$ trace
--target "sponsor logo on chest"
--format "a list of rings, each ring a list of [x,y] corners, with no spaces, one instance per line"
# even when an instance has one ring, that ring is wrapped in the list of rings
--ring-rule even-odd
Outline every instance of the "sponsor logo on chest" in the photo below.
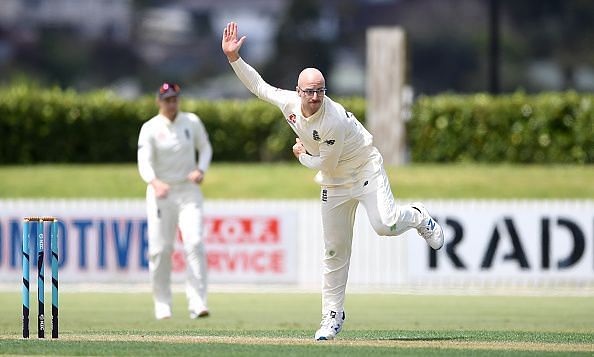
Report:
[[[319,134],[317,130],[313,130],[312,134],[313,138],[313,140],[318,141],[320,141],[321,140]]]

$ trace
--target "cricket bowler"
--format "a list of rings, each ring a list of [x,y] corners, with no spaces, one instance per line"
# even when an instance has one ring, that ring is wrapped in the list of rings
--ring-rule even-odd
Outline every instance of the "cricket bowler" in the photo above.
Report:
[[[420,202],[409,205],[396,205],[383,164],[382,156],[372,143],[372,136],[347,109],[326,96],[325,78],[316,68],[306,68],[299,74],[295,90],[284,90],[273,87],[264,81],[259,74],[240,57],[239,51],[246,39],[245,35],[238,39],[237,23],[228,23],[222,34],[222,49],[238,78],[256,96],[279,107],[288,123],[298,137],[292,151],[301,164],[309,168],[318,170],[315,180],[321,187],[321,209],[324,246],[322,302],[322,320],[315,336],[315,340],[332,340],[341,330],[346,316],[343,308],[350,261],[355,215],[357,207],[360,203],[364,206],[371,224],[379,236],[397,236],[410,229],[416,229],[432,249],[439,250],[444,242],[443,230]]]

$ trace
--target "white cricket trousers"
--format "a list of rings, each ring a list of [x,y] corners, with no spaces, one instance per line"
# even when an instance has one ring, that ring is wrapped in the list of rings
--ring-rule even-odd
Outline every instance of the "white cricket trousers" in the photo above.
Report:
[[[149,249],[149,270],[155,304],[167,304],[171,307],[171,280],[172,256],[178,227],[181,232],[187,267],[186,292],[189,310],[198,312],[207,307],[207,268],[206,255],[203,240],[202,194],[198,185],[190,182],[170,185],[170,190],[166,198],[156,199],[152,186],[148,185],[146,194]]]
[[[347,186],[322,187],[321,196],[321,209],[324,246],[323,270],[322,309],[323,315],[329,311],[343,312],[346,287],[350,262],[355,215],[357,207],[361,202],[364,206],[373,229],[381,236],[394,236],[399,235],[412,228],[416,228],[424,218],[420,212],[409,205],[397,206],[395,202],[386,173],[383,168],[371,177]]]

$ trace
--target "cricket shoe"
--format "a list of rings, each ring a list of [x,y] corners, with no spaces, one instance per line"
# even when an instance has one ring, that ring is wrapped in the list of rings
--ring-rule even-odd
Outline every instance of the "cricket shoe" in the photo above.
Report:
[[[444,236],[443,231],[440,225],[431,217],[426,209],[422,203],[413,203],[412,207],[416,209],[421,213],[423,217],[420,225],[416,227],[418,233],[421,237],[425,239],[429,246],[435,250],[439,250],[443,246],[444,242]]]
[[[155,318],[158,320],[170,319],[172,316],[170,304],[157,302],[155,304]]]
[[[315,340],[333,340],[335,337],[342,329],[343,324],[346,317],[345,313],[343,312],[338,313],[334,311],[329,311],[324,315],[322,320],[320,324],[320,328],[316,331],[315,336]]]
[[[210,314],[207,308],[205,307],[197,310],[191,310],[190,313],[190,319],[196,319],[208,317]]]

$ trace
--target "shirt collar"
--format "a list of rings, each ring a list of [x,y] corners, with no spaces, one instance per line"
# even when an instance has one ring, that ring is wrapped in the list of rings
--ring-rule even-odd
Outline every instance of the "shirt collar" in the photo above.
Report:
[[[159,113],[158,117],[160,118],[160,122],[161,120],[165,125],[169,126],[174,124],[179,121],[179,111],[176,115],[175,119],[176,120],[172,121],[163,115]]]
[[[299,104],[299,110],[303,119],[309,122],[316,120],[321,116],[324,111],[325,105],[325,99],[322,103],[322,104],[317,112],[308,117],[305,117],[301,111],[301,104]]]

